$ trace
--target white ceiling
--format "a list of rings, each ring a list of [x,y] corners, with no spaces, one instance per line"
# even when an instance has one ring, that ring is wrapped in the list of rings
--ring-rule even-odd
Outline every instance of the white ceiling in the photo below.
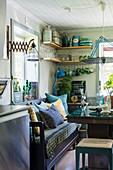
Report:
[[[17,3],[20,6],[29,12],[33,15],[41,20],[46,23],[52,25],[57,28],[60,29],[74,29],[81,28],[98,27],[102,27],[103,25],[103,14],[101,9],[99,5],[100,0],[8,0],[8,3],[13,4],[13,2]],[[102,1],[106,3],[106,7],[104,13],[104,25],[107,26],[113,26],[113,0],[103,0],[105,1]],[[71,11],[70,13],[68,10],[64,10],[65,7],[70,7]],[[92,6],[96,6],[97,7],[92,7]]]

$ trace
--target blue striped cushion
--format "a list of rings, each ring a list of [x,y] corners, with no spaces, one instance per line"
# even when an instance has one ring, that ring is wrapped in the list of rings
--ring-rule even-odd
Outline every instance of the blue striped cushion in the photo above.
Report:
[[[42,119],[47,127],[48,129],[48,127],[51,128],[56,128],[58,125],[63,123],[64,122],[62,117],[60,113],[56,107],[52,104],[47,110],[41,111],[40,110],[40,115]]]

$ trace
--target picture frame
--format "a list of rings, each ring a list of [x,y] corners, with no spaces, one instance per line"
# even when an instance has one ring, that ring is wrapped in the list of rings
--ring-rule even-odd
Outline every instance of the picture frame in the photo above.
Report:
[[[31,82],[31,98],[34,99],[38,99],[38,82]]]

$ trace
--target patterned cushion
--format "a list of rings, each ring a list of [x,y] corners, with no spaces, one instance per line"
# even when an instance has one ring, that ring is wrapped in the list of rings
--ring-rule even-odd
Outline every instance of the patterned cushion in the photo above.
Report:
[[[58,125],[63,123],[64,122],[62,117],[57,108],[52,104],[48,109],[44,111],[40,111],[40,114],[45,124],[47,124],[48,127],[46,128],[50,127],[48,128],[56,128]]]
[[[29,112],[31,122],[38,122],[38,121],[35,111],[34,113],[34,109],[32,107],[28,110],[28,114]],[[40,133],[40,128],[38,127],[34,127],[34,131],[36,136],[38,136]],[[30,104],[29,103],[25,104],[30,106]]]
[[[50,103],[52,103],[56,101],[60,98],[64,106],[66,114],[68,114],[68,110],[67,101],[67,94],[62,95],[60,96],[56,96],[46,93],[45,94],[47,98],[47,101]]]
[[[41,121],[39,113],[39,109],[33,104],[35,103],[32,103],[31,106],[34,110],[34,111],[36,114],[38,121]]]
[[[45,130],[44,132],[46,147],[46,153],[48,158],[51,159],[52,159],[54,155],[55,155],[54,150],[56,147],[58,145],[64,141],[66,139],[77,129],[78,125],[77,123],[70,123],[66,121],[64,121],[64,123],[57,126],[58,127],[50,130]],[[35,141],[36,143],[40,143],[40,139],[39,137],[35,137]]]
[[[60,98],[55,102],[50,104],[51,103],[46,103],[47,107],[50,107],[52,104],[56,106],[56,107],[60,113],[63,119],[63,120],[67,120],[66,115],[66,113],[64,107]]]

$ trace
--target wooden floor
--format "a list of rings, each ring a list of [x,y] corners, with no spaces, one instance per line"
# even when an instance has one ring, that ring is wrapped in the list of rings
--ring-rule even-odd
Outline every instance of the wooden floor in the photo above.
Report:
[[[75,166],[75,150],[71,149],[68,151],[67,151],[63,158],[58,162],[56,166],[56,170],[75,170],[76,169]],[[86,160],[85,164],[87,167],[88,164],[88,160],[87,162],[88,158],[87,160],[87,154],[86,156]],[[80,169],[82,167],[81,165],[82,159],[80,155]]]

